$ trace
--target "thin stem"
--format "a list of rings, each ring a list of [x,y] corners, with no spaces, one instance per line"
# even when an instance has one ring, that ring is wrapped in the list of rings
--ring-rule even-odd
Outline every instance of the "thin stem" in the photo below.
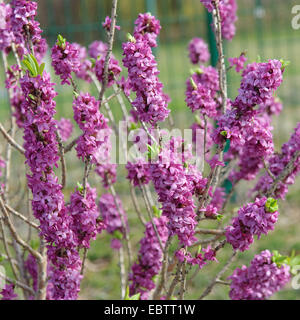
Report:
[[[132,262],[132,251],[130,241],[128,226],[127,226],[123,215],[120,209],[119,203],[118,203],[117,199],[117,195],[113,185],[110,182],[109,184],[111,193],[112,193],[117,210],[120,216],[125,235],[126,245],[128,257],[128,263],[129,265],[128,270],[130,269]]]
[[[4,220],[8,227],[13,237],[23,248],[27,250],[35,257],[40,261],[42,260],[42,256],[35,250],[24,241],[18,234],[10,218],[6,208],[5,207],[4,203],[1,197],[0,198],[0,206],[2,211],[4,215]]]
[[[184,300],[184,295],[186,291],[186,278],[187,274],[186,267],[186,260],[185,260],[182,267],[181,276],[181,281],[180,296],[180,300]]]
[[[7,204],[5,204],[5,207],[8,211],[9,212],[26,223],[30,226],[36,229],[37,230],[39,230],[39,226],[35,223],[31,221],[25,216],[15,210]]]
[[[160,281],[153,295],[153,299],[158,299],[162,289],[165,288],[165,283],[167,276],[168,255],[168,250],[171,243],[172,238],[169,236],[165,245],[165,247],[163,253],[163,260],[161,272],[160,277]]]
[[[124,251],[123,246],[122,244],[119,250],[119,260],[120,270],[121,288],[121,295],[122,301],[125,297],[126,287],[126,273],[125,268]]]
[[[169,288],[166,298],[166,300],[169,300],[173,294],[174,291],[176,286],[180,280],[180,276],[182,268],[183,262],[178,262],[177,267],[176,273],[174,278]]]
[[[130,183],[130,189],[132,201],[134,205],[135,209],[137,213],[137,215],[141,223],[145,226],[146,224],[146,222],[142,214],[137,200],[135,191],[134,186],[133,187]]]
[[[9,144],[12,146],[22,154],[23,154],[24,156],[25,152],[24,148],[17,143],[7,132],[1,123],[0,124],[0,130],[2,134]]]
[[[163,253],[164,247],[161,240],[160,236],[158,232],[157,227],[153,220],[153,217],[152,212],[150,207],[150,203],[146,191],[145,193],[145,189],[143,185],[140,185],[141,191],[142,189],[142,193],[144,200],[145,204],[148,214],[149,219],[151,222],[152,226],[154,230],[159,243],[160,247]]]
[[[26,290],[33,295],[35,294],[34,290],[30,287],[23,283],[17,280],[12,279],[6,276],[1,273],[0,272],[0,277],[4,279],[4,280],[21,288]]]
[[[211,282],[209,285],[202,294],[199,298],[199,300],[201,300],[205,297],[210,294],[213,288],[217,282],[227,270],[231,264],[233,262],[236,255],[236,251],[233,252],[233,253],[222,269],[220,270],[216,276]]]
[[[8,244],[6,237],[4,225],[3,220],[0,216],[0,224],[1,230],[3,237],[3,243],[4,249],[6,253],[8,261],[9,261],[12,271],[16,279],[18,279],[18,273],[16,268],[12,260],[9,249]]]
[[[112,0],[111,21],[109,36],[108,43],[108,47],[105,59],[104,66],[104,75],[103,84],[100,93],[99,97],[100,105],[101,106],[104,94],[108,81],[108,73],[110,58],[111,57],[114,40],[116,22],[117,12],[117,0]]]

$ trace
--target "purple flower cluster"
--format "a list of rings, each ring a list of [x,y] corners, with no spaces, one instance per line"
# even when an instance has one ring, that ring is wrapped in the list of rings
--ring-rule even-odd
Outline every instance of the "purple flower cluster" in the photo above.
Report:
[[[239,156],[237,166],[240,170],[234,169],[230,174],[229,179],[234,183],[235,183],[242,179],[247,180],[252,180],[256,177],[259,172],[263,167],[263,159],[266,158],[272,154],[274,149],[273,145],[272,134],[271,132],[273,128],[270,123],[271,119],[267,116],[258,116],[252,119],[251,128],[247,137],[244,145],[235,149],[229,150],[229,155],[230,157],[232,152],[236,152]]]
[[[234,37],[236,29],[235,27],[235,23],[237,19],[236,13],[237,11],[237,5],[236,0],[220,0],[219,3],[219,7],[221,22],[222,37],[230,41]],[[214,10],[215,6],[213,2],[213,0],[200,0],[210,13]]]
[[[212,135],[214,142],[220,145],[224,144],[225,140],[230,138],[230,149],[228,154],[226,154],[226,160],[232,159],[237,155],[241,156],[239,164],[240,168],[240,172],[232,172],[231,181],[237,181],[241,179],[245,179],[249,180],[254,178],[263,164],[263,159],[266,159],[273,154],[274,149],[269,116],[264,111],[262,114],[262,108],[254,109],[255,105],[265,104],[271,99],[275,90],[277,90],[282,81],[282,77],[281,62],[277,60],[270,60],[266,63],[253,63],[248,65],[243,71],[241,84],[238,95],[232,105],[226,113],[218,118],[218,127]],[[249,153],[251,158],[249,162]]]
[[[13,34],[11,28],[11,23],[10,21],[12,10],[9,4],[1,3],[0,4],[0,51],[6,51],[6,49],[10,47],[13,40],[14,39]]]
[[[214,0],[200,0],[201,4],[202,2],[203,4],[209,12],[212,12],[214,8],[213,1]]]
[[[159,121],[164,121],[168,115],[170,111],[167,109],[168,99],[166,95],[163,91],[163,84],[159,81],[158,76],[159,72],[157,68],[157,64],[151,50],[151,48],[148,42],[142,39],[134,39],[123,44],[123,64],[128,70],[128,77],[133,91],[136,92],[136,98],[133,103],[137,110],[139,119],[151,124],[155,124]]]
[[[186,84],[186,98],[185,100],[189,108],[194,112],[200,109],[200,113],[209,117],[213,118],[217,116],[217,107],[218,105],[215,100],[217,91],[219,90],[219,78],[218,73],[216,69],[210,66],[209,67],[201,66],[192,76],[187,79]]]
[[[30,53],[30,42],[32,43],[35,55],[39,63],[43,58],[47,50],[47,44],[45,39],[41,37],[42,30],[41,30],[39,22],[34,20],[36,16],[37,12],[37,3],[33,1],[23,0],[12,0],[11,5],[12,8],[11,19],[10,18],[12,31],[14,35],[14,40],[17,45],[17,51],[21,58],[26,54]],[[27,38],[30,37],[30,40]]]
[[[76,237],[72,230],[72,218],[68,213],[64,203],[64,197],[58,180],[53,171],[53,167],[57,166],[58,156],[58,149],[55,132],[56,122],[53,117],[55,113],[55,101],[52,99],[57,95],[53,88],[54,84],[50,82],[50,75],[44,72],[43,75],[32,78],[27,75],[20,79],[22,89],[25,99],[23,103],[23,107],[26,115],[24,123],[24,145],[26,161],[31,171],[31,175],[27,174],[28,184],[33,194],[32,205],[33,213],[40,223],[41,236],[46,240],[48,249],[47,254],[53,268],[53,277],[50,282],[54,281],[51,297],[54,299],[76,299],[79,289],[78,282],[80,278],[80,257],[76,249]],[[65,281],[72,283],[73,279],[67,279],[70,273],[77,274],[76,287],[73,291],[63,291],[54,280],[56,276],[65,277]]]
[[[120,215],[121,214],[127,227],[128,227],[127,220],[127,215],[123,208],[122,203],[119,197],[116,198],[116,203],[117,201],[118,206],[116,205],[114,197],[110,194],[102,194],[99,201],[99,209],[103,220],[106,226],[106,231],[110,234],[112,234],[113,238],[111,242],[111,247],[114,249],[118,249],[122,246],[119,234],[121,235],[121,239],[124,236],[125,232]]]
[[[200,173],[197,174],[192,165],[188,166],[189,169],[185,167],[178,157],[177,153],[177,149],[182,147],[182,141],[178,143],[173,137],[170,142],[170,148],[165,147],[159,155],[158,162],[150,164],[150,174],[156,191],[159,197],[158,199],[162,206],[163,215],[169,219],[168,227],[170,231],[171,235],[177,235],[181,244],[189,246],[196,240],[195,235],[195,228],[197,224],[196,218],[195,207],[193,196],[198,190],[202,188],[202,177]]]
[[[108,68],[108,80],[107,87],[108,87],[112,86],[115,81],[115,78],[119,78],[118,77],[122,70],[117,59],[116,59],[112,56],[109,61]],[[105,55],[103,55],[96,61],[95,68],[95,73],[99,82],[103,83],[104,81],[104,75]]]
[[[88,93],[80,93],[73,101],[74,118],[80,129],[84,132],[77,141],[76,152],[77,150],[77,156],[83,160],[91,159],[92,163],[98,163],[97,158],[97,154],[98,150],[102,144],[106,143],[108,139],[108,134],[102,134],[109,129],[107,124],[108,120],[100,113],[99,108],[99,102],[92,96]]]
[[[98,41],[96,40],[89,45],[88,49],[88,53],[90,57],[94,59],[98,59],[98,57],[106,54],[108,46],[106,45],[108,44],[101,42],[103,41]]]
[[[4,288],[0,291],[0,295],[2,295],[2,299],[0,300],[15,300],[18,296],[14,291],[15,285],[13,284],[6,284]]]
[[[279,98],[277,97],[272,97],[263,104],[260,105],[260,111],[267,114],[268,116],[279,115],[281,112],[283,107],[281,102]]]
[[[141,12],[135,22],[134,35],[135,39],[141,39],[148,42],[149,46],[152,47],[156,47],[157,45],[156,39],[160,32],[161,28],[160,21],[153,16],[149,13],[144,13],[143,15]]]
[[[229,295],[232,300],[265,300],[284,287],[290,279],[290,267],[284,264],[279,267],[276,263],[272,261],[272,255],[268,249],[255,256],[248,267],[244,265],[240,268],[235,269],[233,273],[229,278],[231,280],[230,291]]]
[[[202,248],[202,252],[198,252],[195,257],[192,257],[191,253],[190,252],[186,252],[185,249],[181,249],[175,252],[175,255],[179,261],[183,262],[186,260],[187,263],[193,265],[198,265],[201,270],[207,263],[207,261],[214,261],[219,262],[216,258],[216,250],[212,249],[210,245],[208,245],[207,248]]]
[[[228,40],[232,40],[236,32],[235,22],[237,21],[237,17],[236,15],[237,9],[237,5],[236,0],[221,0],[220,5],[220,12],[222,37]]]
[[[19,128],[22,128],[24,122],[25,112],[22,106],[22,104],[24,100],[24,96],[19,86],[18,78],[20,74],[20,69],[16,63],[8,68],[6,76],[6,88],[11,91],[12,97],[11,95],[10,103],[14,110],[13,114],[16,120],[16,122]]]
[[[106,16],[105,20],[102,24],[102,27],[108,32],[110,32],[111,26],[111,18],[108,16]],[[117,26],[116,24],[115,29],[120,30],[120,26]]]
[[[236,72],[238,72],[238,73],[244,69],[244,65],[247,60],[247,57],[246,59],[245,54],[242,54],[238,57],[228,58],[229,63],[230,67],[235,67]]]
[[[78,73],[80,70],[81,61],[80,63],[80,53],[77,46],[66,41],[62,44],[57,43],[53,46],[51,51],[52,65],[55,71],[56,75],[60,76],[61,80],[61,85],[66,83],[70,85],[71,84],[70,80],[72,77],[71,73],[73,72]]]
[[[210,55],[207,44],[206,43],[203,39],[199,38],[196,37],[191,40],[188,46],[190,60],[192,64],[196,64],[203,63],[207,62],[210,58]]]
[[[279,214],[276,207],[268,207],[269,199],[264,197],[262,198],[256,198],[255,202],[247,204],[239,209],[237,217],[233,218],[232,224],[226,228],[226,237],[227,241],[231,244],[234,250],[238,250],[243,251],[247,250],[254,241],[254,235],[260,238],[262,234],[267,234],[269,231],[274,230],[274,226],[277,221]]]
[[[162,265],[162,259],[163,253],[161,248],[155,231],[153,227],[151,222],[146,223],[146,228],[144,238],[141,239],[140,244],[140,249],[138,255],[138,262],[134,263],[132,267],[132,271],[129,275],[130,287],[130,294],[140,293],[140,300],[147,300],[149,297],[149,292],[155,288],[155,284],[153,278],[158,275]],[[159,235],[163,246],[164,246],[168,238],[167,218],[163,216],[162,217],[153,219],[153,222],[156,226],[157,231]]]
[[[92,72],[93,70],[93,65],[91,61],[87,58],[87,52],[86,48],[77,43],[74,43],[72,44],[79,53],[79,57],[80,63],[79,70],[75,72],[76,76],[81,79],[89,83],[92,81],[92,80],[88,72]]]
[[[24,264],[25,269],[28,273],[30,276],[32,280],[32,287],[34,291],[37,291],[38,287],[38,265],[35,257],[31,254],[29,254]]]
[[[269,160],[268,166],[270,170],[275,177],[278,177],[291,160],[296,152],[300,149],[300,123],[298,123],[295,129],[288,142],[282,145],[281,154],[274,154]],[[285,199],[285,196],[288,191],[288,186],[294,184],[296,176],[300,173],[300,156],[295,160],[293,169],[287,176],[283,181],[279,182],[274,193],[275,198]],[[274,180],[266,173],[259,180],[254,190],[264,193],[268,191]]]
[[[77,190],[71,194],[70,203],[68,209],[73,219],[73,231],[77,238],[77,246],[87,248],[89,248],[91,239],[95,240],[98,234],[105,228],[105,224],[99,218],[99,214],[96,202],[97,193],[95,188],[91,188],[87,183],[86,189],[86,193],[84,197],[83,190]]]
[[[195,122],[191,125],[190,129],[192,129],[192,141],[196,149],[197,156],[198,155],[202,157],[203,155],[205,129],[205,125],[203,120]],[[211,137],[212,131],[213,133],[214,128],[211,122],[207,121],[206,134],[206,147],[205,145],[206,151],[206,157],[209,157],[210,153],[210,149],[213,147],[214,143]]]
[[[72,134],[73,129],[73,125],[70,119],[62,118],[57,122],[58,133],[59,132],[61,138],[64,142],[68,140]]]
[[[282,81],[282,76],[283,72],[282,67],[282,63],[278,60],[269,60],[268,62],[262,63],[252,63],[247,65],[242,74],[242,78],[241,85],[239,89],[239,93],[233,105],[241,105],[246,107],[244,108],[250,108],[265,103],[272,98],[273,94],[279,87]]]
[[[143,159],[137,159],[133,162],[128,162],[126,166],[127,171],[128,169],[128,174],[127,179],[128,179],[132,182],[133,186],[138,186],[144,184],[148,184],[151,178],[150,175],[149,168],[149,164]]]

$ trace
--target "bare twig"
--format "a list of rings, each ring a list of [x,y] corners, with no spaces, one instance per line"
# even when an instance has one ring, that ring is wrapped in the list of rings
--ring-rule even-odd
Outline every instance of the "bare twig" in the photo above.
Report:
[[[117,195],[113,185],[110,182],[109,184],[110,190],[113,196],[116,207],[121,219],[122,225],[123,226],[126,245],[128,257],[128,262],[129,266],[128,270],[130,269],[132,262],[132,251],[130,241],[129,232],[128,227],[125,221],[125,219],[120,208],[119,204],[117,200]]]
[[[141,212],[138,201],[137,200],[135,191],[134,187],[130,184],[130,188],[132,201],[134,205],[136,211],[139,219],[141,223],[145,226],[146,224],[146,222]]]
[[[111,57],[114,40],[115,28],[116,24],[117,10],[117,0],[112,0],[111,19],[111,23],[110,27],[108,43],[108,47],[105,59],[104,66],[104,75],[103,84],[100,93],[99,97],[100,105],[101,107],[104,94],[108,81],[108,73],[110,58]]]
[[[0,277],[4,279],[4,280],[21,288],[26,290],[33,295],[35,294],[35,293],[32,288],[21,282],[17,280],[12,279],[6,276],[1,273],[0,272]]]
[[[1,123],[0,124],[0,130],[4,137],[11,146],[12,146],[22,154],[25,154],[25,152],[24,148],[17,143],[7,132]]]
[[[163,252],[163,256],[162,267],[160,275],[160,281],[156,288],[156,289],[153,295],[153,299],[158,299],[162,289],[165,287],[165,283],[167,275],[168,259],[168,250],[171,243],[172,238],[169,236],[166,242],[165,247]]]
[[[149,219],[151,222],[152,226],[154,230],[159,243],[160,247],[163,253],[164,250],[164,247],[161,240],[160,236],[158,232],[157,227],[153,220],[153,217],[151,209],[149,200],[147,194],[143,185],[140,185],[140,186],[144,200],[145,204],[148,214]]]
[[[169,288],[166,298],[166,300],[169,300],[173,294],[174,291],[176,286],[180,280],[180,276],[182,268],[183,262],[178,262],[175,276]]]
[[[9,249],[8,244],[6,237],[4,225],[3,220],[0,216],[0,224],[1,230],[3,237],[3,243],[4,249],[6,253],[8,261],[9,261],[12,271],[16,279],[18,279],[18,273],[16,268],[12,260]]]
[[[264,158],[263,160],[263,164],[265,169],[268,174],[273,180],[274,182],[276,179],[276,178],[274,174],[272,173],[268,165],[265,160]]]
[[[126,290],[126,273],[125,269],[124,252],[123,246],[122,244],[119,250],[119,260],[120,270],[121,288],[121,298],[124,299]]]
[[[300,156],[300,150],[297,150],[292,157],[289,162],[279,175],[276,178],[273,182],[269,189],[266,193],[265,195],[268,197],[273,195],[279,183],[285,180],[291,173],[294,169],[295,165],[295,163]]]
[[[3,201],[1,197],[0,198],[0,206],[2,211],[4,215],[4,220],[8,227],[13,237],[16,241],[18,243],[25,249],[27,250],[35,257],[40,261],[42,260],[42,256],[24,241],[18,234],[11,220]]]
[[[233,261],[236,255],[236,251],[233,252],[233,253],[222,269],[220,270],[216,276],[211,282],[209,285],[202,294],[199,298],[199,300],[201,300],[205,297],[210,294],[213,288],[218,281],[227,270]]]
[[[211,229],[207,229],[199,228],[195,230],[195,233],[204,234],[220,235],[220,236],[225,234],[226,231],[225,230]]]
[[[38,230],[39,230],[39,226],[35,223],[31,221],[25,216],[15,210],[11,207],[9,205],[5,204],[5,207],[8,211],[9,212],[23,221],[32,227]]]
[[[79,135],[78,137],[74,138],[68,145],[64,147],[64,153],[66,153],[72,150],[72,149],[76,144],[78,140],[80,137]]]

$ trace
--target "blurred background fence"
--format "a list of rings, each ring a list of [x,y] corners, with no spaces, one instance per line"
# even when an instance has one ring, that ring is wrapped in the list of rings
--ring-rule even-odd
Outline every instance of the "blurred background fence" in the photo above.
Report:
[[[191,67],[187,55],[187,46],[190,39],[196,36],[202,37],[208,41],[208,30],[209,26],[206,12],[199,0],[120,0],[118,7],[118,23],[121,27],[121,31],[117,32],[116,49],[121,53],[121,43],[126,40],[126,32],[132,32],[134,20],[140,12],[150,12],[158,17],[161,21],[162,29],[159,40],[160,44],[155,53],[156,53],[161,72],[161,78],[176,107],[184,106],[184,83]],[[300,98],[300,58],[300,30],[293,30],[291,24],[292,17],[291,8],[298,3],[292,0],[238,0],[238,12],[237,33],[233,41],[225,43],[227,56],[237,56],[246,49],[250,61],[256,60],[258,55],[264,60],[270,58],[281,58],[291,61],[291,65],[286,71],[284,83],[279,93],[286,107],[296,107]],[[39,19],[51,46],[54,43],[58,33],[63,34],[68,40],[87,45],[95,39],[106,39],[101,24],[106,15],[110,15],[111,0],[39,0]],[[230,96],[235,96],[239,78],[234,76],[232,71],[229,75],[229,90]]]

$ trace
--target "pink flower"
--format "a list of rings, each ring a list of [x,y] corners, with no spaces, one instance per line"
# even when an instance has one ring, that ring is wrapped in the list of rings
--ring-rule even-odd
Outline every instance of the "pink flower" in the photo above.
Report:
[[[151,222],[147,222],[144,238],[141,239],[140,244],[140,249],[138,255],[138,261],[133,264],[131,272],[129,275],[130,287],[130,294],[141,293],[140,300],[147,300],[149,297],[149,292],[156,287],[153,278],[154,276],[158,275],[162,265],[162,261],[163,253],[159,244],[157,236],[154,230]],[[168,238],[168,230],[166,226],[167,222],[167,217],[161,217],[159,218],[154,218],[153,223],[155,224],[163,246],[164,246]]]
[[[72,123],[70,119],[61,118],[57,123],[58,130],[61,137],[62,141],[67,141],[70,137],[72,135],[73,127]]]
[[[199,38],[193,38],[190,42],[188,47],[190,60],[193,64],[205,63],[206,62],[210,59],[210,55],[207,44],[205,43],[203,39]]]
[[[102,24],[103,28],[107,30],[106,31],[110,32],[111,26],[111,18],[108,16],[106,16],[105,20]],[[120,30],[120,26],[117,26],[116,24],[115,29]]]
[[[251,243],[253,243],[255,234],[259,239],[261,236],[261,234],[266,234],[270,231],[273,230],[279,214],[277,208],[270,210],[267,208],[268,204],[268,201],[266,197],[261,198],[256,198],[255,202],[247,204],[238,210],[238,216],[232,220],[232,225],[226,228],[226,237],[227,241],[231,244],[234,250],[238,250],[243,251],[249,249]]]
[[[151,48],[148,42],[142,38],[138,38],[132,42],[130,41],[123,44],[123,64],[128,70],[128,78],[132,87],[132,91],[136,92],[136,97],[132,104],[135,106],[140,120],[151,124],[155,124],[159,121],[164,121],[170,112],[167,108],[168,100],[167,96],[162,92],[163,84],[159,81],[158,76],[159,72],[157,68],[157,64],[151,50]]]
[[[15,286],[12,284],[6,284],[4,288],[0,291],[0,295],[2,295],[2,299],[0,300],[15,300],[18,296],[14,291]]]
[[[141,14],[141,12],[135,22],[134,35],[135,39],[141,39],[148,42],[149,46],[151,47],[155,47],[157,46],[156,39],[159,34],[161,29],[160,23],[161,22],[149,13],[147,13]]]
[[[232,300],[263,300],[268,298],[285,286],[290,279],[290,267],[284,264],[280,267],[275,264],[272,260],[272,255],[268,249],[255,256],[248,268],[244,265],[240,268],[235,269],[233,273],[229,278],[231,280],[230,291],[229,295]]]
[[[52,61],[52,65],[55,71],[55,74],[60,76],[62,85],[66,83],[70,85],[71,84],[70,80],[72,77],[71,72],[79,72],[80,68],[80,60],[79,51],[77,46],[69,43],[70,42],[65,41],[65,45],[62,46],[56,43],[52,48],[51,55]]]
[[[244,54],[242,54],[238,57],[230,58],[228,58],[229,64],[231,67],[235,67],[236,72],[239,72],[244,69],[244,65],[247,60],[247,59]]]

